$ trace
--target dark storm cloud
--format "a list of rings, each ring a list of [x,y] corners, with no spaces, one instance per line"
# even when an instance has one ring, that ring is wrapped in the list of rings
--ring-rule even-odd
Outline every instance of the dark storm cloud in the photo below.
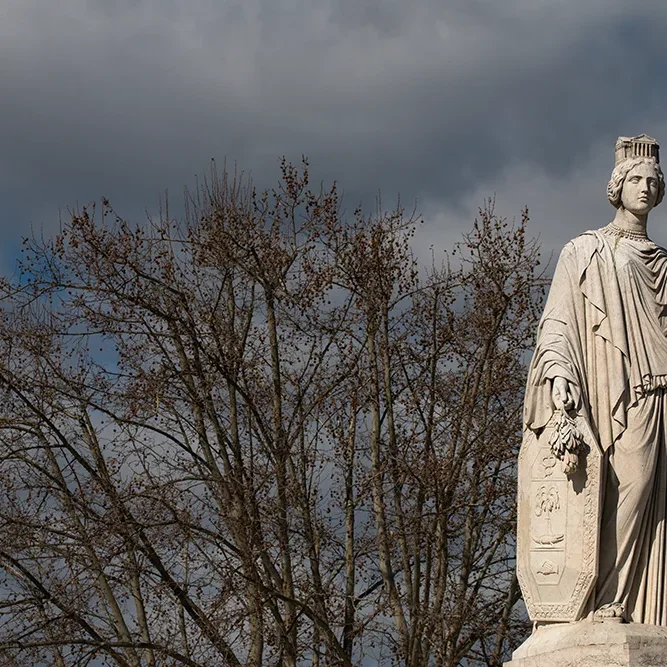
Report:
[[[309,155],[316,178],[338,179],[348,195],[349,209],[361,199],[370,205],[379,187],[389,199],[399,190],[408,201],[417,196],[443,221],[468,209],[471,197],[497,192],[513,203],[512,190],[523,188],[506,175],[543,174],[534,184],[566,183],[576,166],[590,159],[595,146],[613,145],[616,135],[644,131],[658,135],[666,97],[660,50],[667,17],[667,6],[650,2],[623,3],[606,0],[543,2],[532,0],[455,0],[445,3],[428,0],[248,0],[237,2],[147,0],[125,1],[97,0],[5,0],[0,28],[0,74],[3,84],[0,167],[3,175],[1,218],[9,249],[30,221],[52,228],[60,208],[107,195],[126,215],[139,215],[166,188],[176,193],[206,169],[210,158],[235,160],[264,186],[277,180],[277,157]]]

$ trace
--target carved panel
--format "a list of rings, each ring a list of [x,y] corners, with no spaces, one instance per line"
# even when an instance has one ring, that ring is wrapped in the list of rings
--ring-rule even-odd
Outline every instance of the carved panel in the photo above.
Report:
[[[518,464],[518,483],[517,574],[529,616],[533,621],[574,621],[580,618],[596,580],[598,560],[598,540],[601,494],[601,468],[602,454],[590,427],[584,417],[576,416],[575,421],[584,438],[584,451],[580,456],[579,469],[569,477],[564,473],[560,462],[552,455],[549,441],[557,423],[554,417],[538,437],[530,430],[525,431]]]

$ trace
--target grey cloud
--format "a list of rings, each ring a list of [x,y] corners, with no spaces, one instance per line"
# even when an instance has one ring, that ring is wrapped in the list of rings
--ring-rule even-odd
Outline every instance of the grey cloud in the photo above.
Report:
[[[310,155],[315,178],[338,179],[347,192],[349,209],[362,199],[370,205],[378,187],[390,198],[400,190],[408,203],[414,196],[461,212],[482,187],[497,191],[507,170],[522,163],[564,180],[598,140],[612,145],[617,134],[651,130],[660,119],[664,98],[658,36],[666,23],[667,9],[657,3],[604,1],[547,3],[533,0],[469,0],[400,2],[396,0],[256,0],[222,3],[211,0],[63,1],[8,0],[0,30],[0,69],[6,101],[1,112],[3,225],[16,216],[47,223],[57,217],[57,208],[106,195],[128,214],[150,207],[165,187],[176,193],[206,168],[210,157],[228,158],[253,171],[260,184],[272,184],[277,178],[277,157]]]

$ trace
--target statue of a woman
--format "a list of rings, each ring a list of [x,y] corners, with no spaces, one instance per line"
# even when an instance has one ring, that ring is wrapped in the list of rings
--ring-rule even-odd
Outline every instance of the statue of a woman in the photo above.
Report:
[[[529,373],[524,416],[526,427],[538,433],[550,420],[555,409],[573,410],[587,418],[605,454],[603,498],[599,539],[599,567],[593,607],[601,617],[619,617],[627,621],[667,626],[667,252],[650,240],[647,234],[647,214],[664,199],[665,183],[658,161],[658,144],[648,136],[618,139],[616,150],[616,164],[607,188],[608,199],[617,210],[613,222],[599,229],[585,232],[567,244],[560,255],[538,334],[537,344]]]

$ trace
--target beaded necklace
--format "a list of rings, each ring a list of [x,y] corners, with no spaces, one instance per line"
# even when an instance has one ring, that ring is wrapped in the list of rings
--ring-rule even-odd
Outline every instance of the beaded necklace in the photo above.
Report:
[[[645,231],[639,232],[627,230],[616,225],[611,221],[603,230],[607,233],[614,236],[626,238],[630,240],[645,242],[651,242]]]

